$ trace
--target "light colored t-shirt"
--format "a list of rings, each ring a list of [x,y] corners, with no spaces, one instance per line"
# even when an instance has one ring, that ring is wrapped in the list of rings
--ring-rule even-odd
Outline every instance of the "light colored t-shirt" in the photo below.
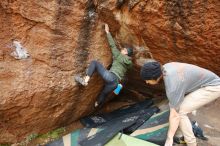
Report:
[[[220,79],[217,75],[212,72],[208,70],[194,65],[183,63],[176,62],[172,62],[164,65],[164,80],[165,84],[166,94],[169,100],[169,104],[171,108],[178,108],[180,104],[181,104],[183,100],[185,95],[198,89],[202,87],[209,86],[213,86],[220,85]]]

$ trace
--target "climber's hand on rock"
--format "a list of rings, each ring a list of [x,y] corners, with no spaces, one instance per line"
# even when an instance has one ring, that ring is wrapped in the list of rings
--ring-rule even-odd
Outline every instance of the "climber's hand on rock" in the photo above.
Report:
[[[105,24],[105,32],[108,33],[109,33],[109,28],[108,24]]]

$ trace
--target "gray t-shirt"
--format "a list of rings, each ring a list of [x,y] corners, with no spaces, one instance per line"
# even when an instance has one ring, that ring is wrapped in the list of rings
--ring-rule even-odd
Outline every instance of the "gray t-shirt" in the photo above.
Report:
[[[180,104],[181,104],[183,100],[185,95],[198,89],[202,87],[209,86],[213,86],[220,85],[220,79],[217,75],[210,71],[200,67],[194,65],[183,63],[176,62],[172,62],[164,65],[164,80],[165,84],[166,94],[169,100],[169,104],[171,108],[178,108]]]

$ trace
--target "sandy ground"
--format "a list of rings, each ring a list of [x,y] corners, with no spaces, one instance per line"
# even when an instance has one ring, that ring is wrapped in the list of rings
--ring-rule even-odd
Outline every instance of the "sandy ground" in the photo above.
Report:
[[[207,105],[197,110],[196,110],[195,114],[190,114],[189,116],[191,120],[196,120],[201,128],[203,129],[204,134],[208,139],[208,141],[205,141],[198,139],[197,138],[198,146],[220,146],[220,99],[217,100]],[[184,145],[174,145],[177,146],[186,146]]]
[[[208,141],[205,141],[198,139],[197,138],[198,146],[220,146],[220,98],[215,101],[195,111],[194,114],[189,114],[190,119],[193,120],[197,121],[199,125],[203,130],[204,134],[208,139]],[[168,101],[163,101],[158,104],[158,105],[162,111],[168,109]],[[177,146],[186,146],[184,145],[174,145]]]
[[[198,146],[220,146],[220,98],[215,101],[201,108],[196,111],[196,114],[191,114],[190,117],[192,120],[196,120],[202,128],[204,131],[205,136],[208,137],[209,140],[207,142],[199,140],[198,142]]]

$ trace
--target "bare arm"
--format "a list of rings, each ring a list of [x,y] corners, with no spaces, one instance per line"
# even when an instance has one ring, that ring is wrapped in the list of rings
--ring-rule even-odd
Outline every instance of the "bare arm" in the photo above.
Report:
[[[109,33],[109,28],[107,24],[105,24],[105,32],[106,32],[109,44],[110,45],[113,56],[113,60],[114,59],[118,57],[119,54],[120,56],[120,51],[118,49],[112,36],[111,35],[110,31]]]
[[[177,129],[179,125],[180,119],[179,115],[175,109],[174,108],[170,108],[170,112],[169,123],[169,128],[167,136],[167,140],[166,141],[165,146],[172,146],[173,144],[173,138]]]

